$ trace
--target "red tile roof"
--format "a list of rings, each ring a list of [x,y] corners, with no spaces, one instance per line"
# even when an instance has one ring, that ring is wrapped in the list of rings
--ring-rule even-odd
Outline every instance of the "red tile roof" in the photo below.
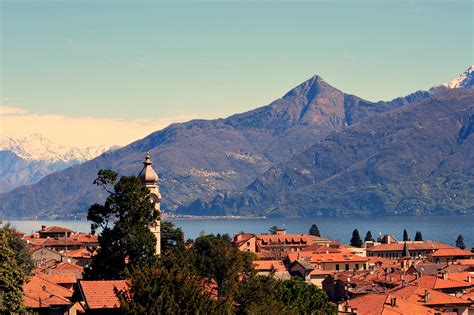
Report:
[[[323,254],[306,251],[302,251],[298,252],[292,252],[288,254],[289,261],[293,261],[299,259],[304,259],[314,264],[316,263],[343,262],[367,262],[369,258],[358,256],[353,254],[339,253],[333,253]]]
[[[68,300],[72,297],[73,292],[55,283],[49,281],[40,276],[30,276],[28,282],[23,285],[23,289],[25,298],[25,306],[32,307],[37,307],[36,304],[44,303],[50,305],[68,305],[72,303]]]
[[[272,269],[272,266],[277,272],[281,271],[285,271],[287,269],[286,268],[282,261],[278,260],[256,260],[252,262],[254,267],[256,271],[267,271]]]
[[[75,275],[71,274],[50,274],[38,273],[37,276],[43,279],[56,284],[72,284],[77,282]]]
[[[411,285],[400,289],[392,293],[394,296],[401,297],[408,301],[415,303],[421,304],[427,306],[459,305],[467,305],[471,304],[470,302],[454,296],[438,291],[421,287],[415,285]],[[428,293],[429,297],[425,302],[424,296]]]
[[[457,280],[444,279],[440,277],[428,275],[424,275],[419,278],[413,281],[412,284],[425,288],[438,290],[442,289],[446,289],[463,288],[469,287],[474,284],[470,284],[466,282],[456,281]]]
[[[432,258],[441,257],[454,257],[459,256],[470,257],[474,257],[474,253],[470,252],[471,251],[464,250],[457,248],[442,248],[444,249],[439,249],[436,251],[427,255],[429,257],[434,257]]]
[[[86,304],[86,308],[91,309],[103,309],[118,308],[120,305],[120,301],[116,294],[116,290],[119,292],[128,292],[129,288],[129,282],[125,280],[104,280],[100,281],[80,281],[79,283],[80,289],[83,295],[84,300]]]
[[[47,227],[43,230],[39,230],[38,233],[72,233],[73,231],[67,228],[60,227],[58,226],[49,226],[51,227]]]
[[[65,256],[73,258],[91,258],[91,252],[85,248],[78,248],[80,249],[71,250],[64,253],[64,257]]]
[[[428,241],[426,242],[406,242],[409,251],[430,250],[436,250],[444,248],[454,248],[451,246],[443,243],[437,242]],[[402,251],[404,246],[405,242],[401,242],[399,243],[384,244],[377,246],[372,247],[365,250],[368,252],[374,252],[397,251]]]
[[[383,315],[392,314],[417,315],[428,314],[434,314],[438,312],[436,311],[424,306],[402,299],[390,294],[379,294],[371,293],[352,299],[347,302],[354,310],[357,310],[357,314],[362,315],[374,315],[379,314]],[[395,306],[390,305],[392,298],[396,298]]]

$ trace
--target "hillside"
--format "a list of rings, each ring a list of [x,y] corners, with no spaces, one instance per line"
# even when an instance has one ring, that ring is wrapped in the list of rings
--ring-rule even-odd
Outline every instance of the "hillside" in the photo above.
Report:
[[[271,168],[245,188],[240,191],[217,195],[212,199],[199,199],[189,206],[178,209],[180,213],[223,215],[309,216],[318,215],[334,216],[347,215],[401,215],[474,213],[474,106],[474,89],[469,89],[446,90],[413,106],[407,106],[367,118],[341,131],[332,133],[306,150]]]
[[[0,216],[7,217],[55,216],[66,217],[73,214],[84,214],[91,203],[101,201],[104,197],[103,193],[92,185],[98,170],[108,168],[116,170],[122,174],[136,174],[140,169],[145,152],[149,150],[160,176],[160,184],[163,197],[163,210],[171,211],[202,196],[242,188],[253,182],[258,175],[263,173],[276,163],[284,161],[292,155],[301,151],[332,132],[348,126],[373,113],[381,112],[410,103],[429,96],[431,92],[417,92],[405,98],[399,98],[391,102],[372,103],[353,95],[346,94],[328,84],[320,76],[315,76],[291,90],[281,98],[268,105],[245,113],[234,115],[225,119],[207,120],[195,120],[185,123],[175,124],[154,133],[125,147],[112,152],[107,152],[92,160],[49,175],[34,185],[20,187],[8,193],[0,195]]]

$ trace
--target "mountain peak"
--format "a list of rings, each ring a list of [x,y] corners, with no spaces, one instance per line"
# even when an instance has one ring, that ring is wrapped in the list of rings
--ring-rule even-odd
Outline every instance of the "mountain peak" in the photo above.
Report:
[[[445,86],[449,88],[470,88],[474,87],[474,65],[469,66],[467,70],[452,80],[443,84]]]

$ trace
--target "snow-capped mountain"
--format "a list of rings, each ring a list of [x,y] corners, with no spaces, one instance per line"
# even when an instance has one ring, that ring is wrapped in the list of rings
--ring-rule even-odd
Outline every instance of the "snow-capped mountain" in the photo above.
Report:
[[[465,72],[459,75],[459,76],[452,80],[443,84],[443,86],[450,88],[470,88],[474,87],[474,65],[471,65]]]
[[[104,146],[94,147],[80,148],[58,144],[53,142],[39,134],[34,134],[27,137],[17,139],[5,136],[0,136],[0,193],[6,192],[22,185],[34,184],[50,173],[62,170],[70,166],[81,163],[94,158],[109,150],[115,149],[116,147],[109,148]]]
[[[0,150],[8,150],[25,160],[30,161],[43,161],[51,163],[58,162],[76,162],[78,163],[86,161],[98,156],[111,148],[103,146],[94,147],[94,146],[83,148],[62,145],[53,142],[39,134],[34,134],[27,137],[14,139],[14,138],[4,136],[0,137]]]

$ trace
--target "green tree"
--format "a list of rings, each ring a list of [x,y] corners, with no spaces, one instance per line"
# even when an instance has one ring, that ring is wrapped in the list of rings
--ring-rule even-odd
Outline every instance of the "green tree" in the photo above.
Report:
[[[242,252],[235,247],[229,242],[217,237],[213,235],[208,235],[196,239],[193,245],[192,250],[195,257],[195,265],[198,275],[204,278],[214,281],[217,288],[217,296],[224,308],[228,310],[232,307],[235,293],[236,294],[241,277],[248,277],[253,273],[252,262],[255,257],[251,253]]]
[[[358,229],[355,229],[352,234],[352,237],[350,241],[351,246],[356,247],[362,247],[363,243],[359,233]]]
[[[34,263],[31,257],[31,255],[28,251],[28,245],[26,241],[18,234],[14,233],[15,229],[9,224],[6,224],[2,229],[11,236],[7,239],[9,239],[9,245],[13,250],[15,254],[15,259],[18,265],[23,271],[28,276],[34,268]]]
[[[276,225],[272,226],[269,230],[269,231],[271,234],[275,235],[280,228],[277,226]]]
[[[417,231],[415,237],[415,239],[413,240],[418,241],[423,241],[423,239],[421,231]]]
[[[172,222],[166,221],[162,221],[160,226],[161,234],[161,248],[162,254],[173,248],[177,247],[182,247],[185,245],[184,238],[184,234],[181,228],[176,228]]]
[[[174,267],[172,269],[148,267],[143,269],[136,268],[131,274],[131,290],[130,294],[134,298],[121,297],[121,308],[125,314],[217,314],[217,303],[213,300],[204,280],[188,272],[188,270]]]
[[[408,234],[406,229],[404,229],[403,234],[403,241],[409,241],[409,239]]]
[[[94,256],[90,268],[85,270],[85,278],[90,279],[118,279],[123,278],[125,267],[144,267],[156,263],[155,249],[157,240],[148,228],[154,225],[160,214],[152,205],[149,191],[135,176],[123,176],[117,181],[118,174],[110,170],[100,170],[94,184],[104,188],[109,194],[104,204],[93,204],[89,209],[87,219],[92,222],[91,229],[94,233],[98,228],[102,229],[98,239],[100,247],[98,254]]]
[[[321,237],[320,232],[316,224],[312,224],[312,225],[309,230],[309,234],[314,236]]]
[[[2,229],[0,231],[0,313],[17,313],[24,311],[23,302],[23,292],[22,285],[27,279],[25,274],[21,267],[17,264],[14,251],[9,245],[11,236],[6,230]]]
[[[466,247],[464,243],[464,239],[463,235],[459,235],[456,240],[456,247],[457,247],[461,249],[465,249]]]
[[[366,234],[364,241],[367,242],[372,241],[370,242],[374,242],[375,241],[373,237],[372,236],[371,231],[368,231]]]

